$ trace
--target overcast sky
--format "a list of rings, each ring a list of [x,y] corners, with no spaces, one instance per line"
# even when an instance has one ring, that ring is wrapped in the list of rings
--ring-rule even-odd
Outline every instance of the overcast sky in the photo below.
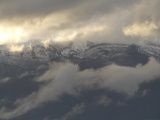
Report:
[[[28,41],[32,39],[37,39],[41,41],[54,41],[58,42],[71,41],[90,41],[97,42],[136,43],[143,43],[144,41],[159,42],[160,36],[160,13],[159,15],[160,7],[160,0],[97,0],[34,0],[0,0],[0,44],[12,43],[16,43]]]
[[[0,0],[0,45],[7,44],[11,52],[18,52],[23,50],[24,46],[30,45],[32,44],[22,44],[25,42],[32,40],[43,43],[46,45],[51,42],[65,43],[72,41],[76,44],[80,42],[88,41],[100,43],[103,42],[108,43],[131,43],[142,44],[148,42],[152,42],[160,45],[160,0]],[[9,87],[4,87],[11,93],[14,87],[21,93],[26,91],[21,91],[23,85],[20,90],[19,89],[18,85],[26,83],[21,83],[21,80],[33,81],[30,86],[34,88],[33,82],[38,86],[37,90],[31,90],[31,92],[23,96],[20,95],[16,96],[19,92],[13,94],[14,100],[8,98],[0,99],[0,120],[7,120],[22,116],[37,109],[43,109],[42,107],[45,103],[56,102],[61,99],[62,95],[70,95],[74,97],[78,96],[86,90],[94,90],[95,84],[98,89],[103,89],[115,94],[124,96],[128,99],[135,97],[136,93],[139,89],[142,83],[152,82],[160,77],[159,70],[160,72],[160,64],[154,58],[150,58],[148,63],[144,65],[138,65],[135,67],[128,67],[112,64],[96,70],[91,69],[87,69],[83,71],[80,71],[78,65],[66,62],[67,63],[50,63],[47,71],[40,75],[33,71],[26,71],[14,78],[8,76],[0,78],[0,83],[2,88],[4,84],[8,83]],[[66,113],[57,120],[67,120],[70,116],[80,114],[85,107],[85,102],[80,104],[76,104]],[[108,96],[100,96],[97,103],[107,107],[109,105],[115,100]],[[158,107],[156,101],[153,105],[153,109],[148,107],[152,112],[160,110],[156,110],[154,104]],[[147,94],[148,89],[143,89],[141,97]],[[11,95],[1,89],[2,93],[6,94],[5,96]],[[23,90],[29,91],[30,87],[26,86]],[[15,81],[12,79],[16,79],[17,83],[11,84],[9,82]],[[124,108],[130,112],[131,106],[129,109]],[[145,117],[148,115],[144,110]],[[36,76],[35,78],[32,78],[32,74]],[[19,45],[14,45],[17,43],[22,43]],[[158,96],[156,91],[154,95]],[[43,120],[51,120],[46,118]],[[44,83],[39,86],[40,83]],[[7,106],[8,103],[11,106]],[[97,92],[95,96],[97,97]],[[144,108],[140,110],[146,109]]]

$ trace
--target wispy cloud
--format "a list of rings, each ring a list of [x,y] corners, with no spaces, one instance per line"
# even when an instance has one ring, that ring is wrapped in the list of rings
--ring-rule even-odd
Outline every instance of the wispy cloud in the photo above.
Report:
[[[10,77],[6,77],[2,79],[0,79],[0,83],[5,83],[9,81],[10,79]]]
[[[18,78],[22,79],[23,78],[29,74],[27,71],[23,73],[19,75],[18,74]]]
[[[54,119],[55,120],[66,120],[79,114],[83,113],[85,106],[85,104],[83,103],[79,104],[78,104],[72,107],[72,109],[60,118]]]
[[[112,100],[106,96],[100,96],[100,97],[97,103],[99,104],[97,105],[102,105],[106,107],[110,105],[112,102]]]

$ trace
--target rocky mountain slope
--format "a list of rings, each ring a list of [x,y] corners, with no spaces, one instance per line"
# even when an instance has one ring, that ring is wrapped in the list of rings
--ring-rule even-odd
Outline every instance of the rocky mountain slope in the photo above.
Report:
[[[51,44],[46,47],[44,45],[40,44],[30,44],[30,47],[26,45],[24,47],[22,51],[20,52],[10,52],[8,46],[6,45],[1,45],[0,48],[0,65],[1,70],[5,66],[18,66],[27,69],[27,68],[39,66],[41,64],[46,64],[53,61],[61,62],[62,61],[69,61],[75,63],[79,65],[80,69],[92,68],[96,68],[101,67],[108,64],[115,63],[120,65],[131,66],[135,66],[140,63],[143,64],[147,63],[149,57],[153,57],[158,60],[160,59],[160,46],[153,45],[149,45],[141,46],[133,44],[129,45],[125,44],[106,44],[108,43],[96,44],[88,42],[81,44],[77,45],[75,44],[71,44],[65,47],[59,46],[61,45]]]
[[[51,44],[46,47],[42,44],[26,44],[21,52],[11,52],[9,48],[11,46],[3,45],[0,46],[0,103],[1,112],[0,119],[4,117],[4,113],[7,115],[12,113],[11,120],[24,120],[28,119],[45,120],[51,120],[49,119],[44,119],[47,115],[53,120],[58,120],[59,115],[56,113],[63,113],[64,116],[72,114],[78,108],[84,108],[77,111],[84,111],[71,119],[81,120],[90,119],[96,120],[100,118],[105,119],[116,120],[120,118],[124,120],[130,120],[130,115],[133,119],[132,120],[142,120],[143,115],[145,116],[143,120],[150,120],[147,118],[160,118],[159,114],[160,98],[159,92],[160,84],[160,78],[153,78],[154,80],[147,81],[145,76],[155,75],[153,69],[155,66],[148,72],[143,72],[144,69],[139,69],[149,64],[148,62],[150,57],[155,58],[158,62],[160,59],[160,46],[150,44],[142,46],[133,44],[129,45],[125,44],[107,44],[109,43],[96,44],[88,42],[89,43],[75,44],[71,44],[66,47],[55,44]],[[100,81],[95,84],[91,82],[84,82],[84,85],[79,84],[78,80],[88,79],[87,71],[82,71],[81,70],[93,68],[99,70],[104,70],[103,74],[107,73],[106,69],[100,68],[113,63],[118,65],[121,69],[112,72],[111,78],[115,78],[112,83],[108,82],[106,87],[98,87],[100,82],[105,83],[100,79],[104,77],[96,77],[92,80]],[[76,71],[76,75],[72,77],[72,72],[78,69],[68,69],[65,65],[62,71],[50,64],[52,62],[64,62],[68,61],[79,65],[80,70]],[[42,102],[40,107],[31,109],[20,114],[18,113],[31,106],[30,103],[35,103],[42,100],[47,99],[46,101]],[[128,97],[126,93],[131,89],[137,89],[132,97]],[[66,93],[67,90],[74,91],[75,87],[77,91],[82,90],[76,95]],[[64,87],[64,92],[58,96],[58,101],[51,100],[57,97],[51,98],[49,96],[55,96],[62,91]],[[146,64],[135,69],[131,69],[138,64]],[[132,66],[126,70],[122,66]],[[118,74],[119,70],[123,72],[116,77],[113,77]],[[42,81],[36,81],[44,76],[45,76]],[[157,74],[159,74],[159,69],[155,69]],[[55,73],[54,74],[53,69],[60,72]],[[55,77],[52,76],[48,78],[48,75],[52,75],[52,72]],[[20,101],[20,105],[16,105],[17,101]],[[124,88],[125,92],[118,91]],[[88,71],[96,73],[93,69]],[[81,77],[83,72],[85,72],[84,77]],[[111,79],[107,76],[106,81]],[[152,120],[160,120],[158,119],[149,119]],[[90,76],[91,80],[94,76]],[[129,69],[131,71],[127,73]],[[118,89],[112,89],[116,87]],[[131,79],[130,77],[135,77]],[[142,80],[143,82],[138,82]]]

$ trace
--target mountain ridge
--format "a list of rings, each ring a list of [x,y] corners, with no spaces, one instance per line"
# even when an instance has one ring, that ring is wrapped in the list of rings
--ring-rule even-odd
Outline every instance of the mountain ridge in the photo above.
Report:
[[[65,47],[61,46],[57,44],[48,44],[48,47],[46,47],[41,44],[34,44],[29,48],[28,46],[24,46],[23,50],[19,52],[10,52],[6,45],[1,45],[0,48],[0,64],[4,63],[7,64],[12,64],[17,65],[23,67],[28,67],[28,65],[37,64],[43,64],[55,61],[58,62],[63,62],[67,60],[79,65],[81,69],[81,66],[89,66],[87,67],[82,67],[82,69],[88,68],[92,68],[101,67],[108,64],[113,63],[119,64],[120,65],[131,66],[135,66],[140,63],[145,64],[148,60],[149,57],[152,57],[159,61],[160,59],[160,48],[159,46],[149,45],[140,46],[140,45],[133,44],[127,45],[129,44],[121,44],[105,43],[97,44],[89,42],[87,42],[76,46],[75,44],[71,44]],[[93,64],[98,64],[97,66],[93,67],[95,65]],[[93,65],[88,65],[91,64]],[[98,65],[101,64],[100,66]]]

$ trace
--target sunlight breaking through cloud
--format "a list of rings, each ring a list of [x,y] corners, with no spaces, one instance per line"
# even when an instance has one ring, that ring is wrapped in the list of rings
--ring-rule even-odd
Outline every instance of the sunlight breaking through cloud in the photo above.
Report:
[[[139,36],[143,37],[148,36],[152,36],[156,35],[156,32],[155,31],[159,29],[159,26],[158,26],[153,23],[146,22],[141,24],[136,24],[136,23],[132,25],[130,25],[126,27],[123,28],[123,33],[127,36]]]

